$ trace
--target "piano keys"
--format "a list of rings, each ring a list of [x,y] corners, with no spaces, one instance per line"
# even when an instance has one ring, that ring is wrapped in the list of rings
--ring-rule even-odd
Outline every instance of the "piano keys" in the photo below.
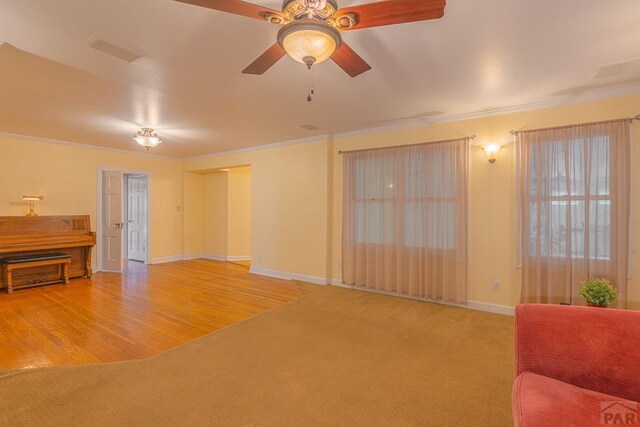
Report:
[[[91,252],[96,243],[96,233],[91,231],[89,215],[68,215],[66,216],[46,216],[30,217],[0,216],[0,259],[18,256],[35,255],[55,253],[63,253],[71,256],[71,262],[68,267],[68,278],[91,277],[92,273],[91,264]],[[53,281],[58,278],[60,273],[57,266],[42,266],[15,270],[13,278],[14,287],[31,283]],[[6,288],[6,278],[3,273],[0,283],[0,288]]]

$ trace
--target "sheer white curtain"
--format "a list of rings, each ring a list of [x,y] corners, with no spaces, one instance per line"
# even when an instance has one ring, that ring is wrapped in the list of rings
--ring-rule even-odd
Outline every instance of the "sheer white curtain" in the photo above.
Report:
[[[344,153],[343,232],[343,283],[357,287],[428,299],[460,303],[466,302],[467,282],[467,217],[468,139],[457,140],[400,147],[357,151]]]
[[[579,296],[579,282],[588,278],[608,278],[619,291],[619,306],[624,307],[626,301],[629,225],[630,147],[629,120],[612,121],[522,132],[517,135],[517,155],[519,207],[521,223],[522,302],[584,304],[583,298]]]

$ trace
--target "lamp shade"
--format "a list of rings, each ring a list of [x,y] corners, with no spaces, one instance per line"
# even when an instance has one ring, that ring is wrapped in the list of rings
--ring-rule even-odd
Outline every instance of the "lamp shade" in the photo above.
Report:
[[[278,32],[278,42],[288,54],[295,61],[309,65],[322,62],[328,60],[341,43],[341,37],[337,29],[327,24],[313,20],[299,20],[286,25]]]
[[[30,209],[26,216],[31,217],[37,217],[38,215],[35,211],[35,201],[39,201],[44,199],[44,197],[40,195],[23,195],[22,198],[24,201],[28,201]]]
[[[501,146],[499,144],[495,143],[491,143],[484,146],[483,147],[487,159],[490,163],[494,163],[496,161],[497,155],[501,150]]]

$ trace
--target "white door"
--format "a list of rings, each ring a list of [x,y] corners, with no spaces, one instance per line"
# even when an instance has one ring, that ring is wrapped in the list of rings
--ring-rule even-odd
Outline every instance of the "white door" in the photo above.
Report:
[[[146,177],[142,176],[128,176],[127,183],[127,191],[128,195],[127,204],[127,235],[128,259],[146,262],[146,238],[147,198]]]
[[[118,171],[104,171],[102,179],[102,209],[103,213],[102,218],[102,269],[108,271],[122,271],[122,229],[123,225],[122,218],[122,172]]]

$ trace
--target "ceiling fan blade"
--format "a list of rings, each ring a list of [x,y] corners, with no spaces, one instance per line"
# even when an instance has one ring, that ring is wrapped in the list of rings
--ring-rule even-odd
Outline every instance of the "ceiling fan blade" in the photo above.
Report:
[[[334,62],[348,74],[352,77],[355,77],[371,69],[371,66],[367,63],[343,41],[339,49],[336,50],[331,57]]]
[[[265,18],[265,14],[281,15],[281,12],[269,8],[238,0],[174,0],[176,1],[184,3],[203,7],[233,14],[264,20]]]
[[[252,63],[241,72],[244,74],[250,74],[261,75],[281,59],[286,53],[286,52],[277,42],[266,51]]]
[[[354,14],[356,18],[356,23],[350,28],[343,28],[346,30],[350,30],[397,24],[434,19],[440,18],[444,16],[444,9],[446,5],[446,0],[388,0],[384,1],[343,8],[336,13],[337,20],[346,13]]]

